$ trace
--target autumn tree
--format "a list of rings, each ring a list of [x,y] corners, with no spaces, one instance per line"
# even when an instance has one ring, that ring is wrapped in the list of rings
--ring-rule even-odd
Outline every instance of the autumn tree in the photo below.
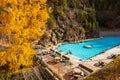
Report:
[[[39,36],[42,36],[46,29],[45,28],[47,20],[49,17],[50,8],[46,7],[46,0],[0,0],[0,34],[4,35],[4,40],[5,42],[8,46],[8,48],[1,52],[0,53],[0,66],[4,66],[6,65],[8,66],[10,70],[16,70],[20,68],[20,66],[30,66],[32,64],[32,60],[35,53],[34,49],[32,47],[32,41],[36,40]]]

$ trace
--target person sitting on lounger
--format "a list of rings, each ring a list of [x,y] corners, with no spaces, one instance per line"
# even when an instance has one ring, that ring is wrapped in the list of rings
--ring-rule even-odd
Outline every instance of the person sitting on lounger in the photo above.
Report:
[[[94,66],[101,67],[105,66],[106,63],[102,61],[98,61],[100,62],[94,64]]]
[[[115,59],[117,55],[113,54],[107,57],[109,59]]]

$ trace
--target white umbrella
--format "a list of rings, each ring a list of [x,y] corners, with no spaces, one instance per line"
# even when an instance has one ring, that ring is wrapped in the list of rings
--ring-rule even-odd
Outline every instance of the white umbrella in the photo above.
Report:
[[[60,57],[55,57],[56,60],[60,60]]]
[[[81,73],[82,72],[79,68],[75,68],[74,67],[73,72],[77,73]]]

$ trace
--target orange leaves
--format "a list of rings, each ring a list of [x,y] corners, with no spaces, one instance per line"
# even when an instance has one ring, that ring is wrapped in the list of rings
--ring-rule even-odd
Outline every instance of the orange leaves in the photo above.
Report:
[[[38,1],[37,4],[35,0],[30,0],[31,5],[30,3],[29,5],[29,2],[22,0],[0,0],[0,2],[3,6],[4,4],[4,9],[8,11],[6,12],[8,13],[0,14],[0,21],[4,24],[6,25],[4,26],[8,28],[2,28],[0,29],[1,33],[3,30],[3,33],[10,34],[15,33],[15,37],[17,35],[22,35],[20,36],[24,38],[24,35],[21,34],[25,32],[22,31],[27,31],[22,29],[26,29],[31,27],[31,26],[36,28],[37,29],[38,29],[38,31],[36,30],[36,34],[34,31],[34,35],[38,36],[42,34],[43,34],[44,31],[39,34],[38,34],[39,28],[40,30],[40,26],[45,26],[47,19],[49,16],[48,17],[48,12],[49,12],[47,7],[46,6],[42,6],[40,5],[44,5],[46,1],[47,0],[36,0]],[[8,3],[11,7],[8,9],[7,10],[6,6]],[[26,35],[30,36],[29,32],[28,35],[26,32]],[[19,36],[18,37],[19,39]]]
[[[45,4],[47,0],[41,0],[39,1],[43,4]]]
[[[0,5],[3,5],[5,12],[2,14],[0,14],[0,20],[2,24],[5,24],[5,27],[1,27],[1,24],[0,27],[0,33],[4,34],[8,37],[4,39],[7,41],[5,42],[10,44],[9,48],[4,51],[6,52],[0,52],[0,66],[5,65],[5,64],[9,65],[9,69],[14,70],[19,69],[21,65],[24,66],[30,66],[32,64],[32,60],[35,53],[31,46],[32,41],[36,39],[40,36],[42,36],[46,29],[45,28],[47,20],[48,17],[49,19],[49,15],[50,9],[46,7],[46,0],[28,0],[30,1],[24,0],[0,0]]]
[[[5,59],[6,59],[5,55],[7,54],[5,52],[1,52],[0,55],[0,66],[2,66],[6,64],[7,63]]]
[[[1,52],[0,55],[0,62],[1,60],[0,66],[2,66],[6,64],[8,65],[10,70],[15,70],[19,69],[21,65],[26,66],[30,66],[32,63],[32,59],[34,55],[35,52],[34,51],[31,47],[31,44],[29,43],[25,43],[22,45],[14,45],[8,49],[7,48],[6,52]]]

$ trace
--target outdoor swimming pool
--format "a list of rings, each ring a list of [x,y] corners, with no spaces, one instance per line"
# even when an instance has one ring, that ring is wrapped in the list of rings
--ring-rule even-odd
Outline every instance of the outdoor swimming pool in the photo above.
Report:
[[[61,51],[65,53],[65,54],[69,52],[73,53],[72,54],[70,54],[76,57],[81,59],[86,60],[92,57],[101,53],[102,52],[114,47],[118,45],[120,45],[120,37],[103,37],[103,38],[92,40],[82,42],[72,43],[67,43],[59,45],[56,49],[59,51]]]

